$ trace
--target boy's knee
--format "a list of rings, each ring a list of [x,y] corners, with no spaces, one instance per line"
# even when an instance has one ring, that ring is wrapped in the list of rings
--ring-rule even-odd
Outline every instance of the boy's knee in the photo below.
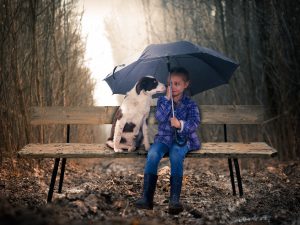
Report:
[[[150,161],[157,160],[159,157],[158,153],[154,151],[150,151],[149,153],[148,151],[147,159]]]
[[[172,164],[178,164],[183,162],[185,157],[185,155],[183,154],[181,154],[177,152],[173,152],[169,155],[170,161]]]
[[[186,154],[185,148],[180,147],[176,145],[175,145],[173,146],[172,147],[172,148],[170,152],[170,157],[175,158],[184,158]]]

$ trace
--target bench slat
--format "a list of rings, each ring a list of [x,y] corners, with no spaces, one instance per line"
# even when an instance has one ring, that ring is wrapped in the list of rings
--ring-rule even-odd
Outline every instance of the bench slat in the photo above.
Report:
[[[102,106],[98,107],[31,107],[31,124],[34,125],[61,124],[111,124],[114,115],[117,109],[117,106]],[[264,110],[263,106],[259,105],[202,105],[201,107],[200,105],[202,124],[261,124],[264,120]],[[156,108],[152,105],[149,122],[151,125],[155,123],[154,113]]]
[[[67,143],[53,143],[51,144],[32,144],[26,145],[23,149],[18,152],[18,155],[22,157],[39,158],[133,158],[140,157],[145,158],[147,153],[146,151],[140,150],[133,152],[116,153],[104,144],[95,144]],[[201,150],[191,152],[187,154],[187,157],[196,158],[246,158],[253,158],[257,157],[262,158],[271,157],[275,156],[277,152],[270,146],[263,142],[240,143],[234,142],[218,143],[220,142],[213,143],[204,143]]]
[[[31,125],[39,125],[62,124],[111,124],[113,116],[117,110],[117,106],[93,107],[60,107],[31,107]]]

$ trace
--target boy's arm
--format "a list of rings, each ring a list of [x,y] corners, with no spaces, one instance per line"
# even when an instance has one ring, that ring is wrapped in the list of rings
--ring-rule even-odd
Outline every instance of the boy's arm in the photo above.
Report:
[[[169,121],[171,110],[171,101],[169,100],[165,97],[159,97],[158,99],[156,112],[155,114],[155,118],[160,122],[164,122]]]
[[[187,120],[180,120],[181,124],[182,128],[181,126],[180,132],[188,133],[192,133],[192,132],[196,131],[196,130],[200,123],[200,115],[199,110],[196,104],[194,102],[188,110],[188,116]]]

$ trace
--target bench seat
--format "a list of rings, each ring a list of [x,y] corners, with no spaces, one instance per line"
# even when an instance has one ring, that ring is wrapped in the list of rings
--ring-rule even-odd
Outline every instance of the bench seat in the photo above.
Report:
[[[30,110],[30,123],[34,126],[39,126],[43,130],[43,126],[54,125],[65,125],[66,139],[66,143],[35,144],[31,143],[23,147],[18,153],[18,157],[33,158],[54,158],[54,164],[48,193],[47,202],[51,202],[54,190],[57,175],[60,162],[61,162],[59,185],[58,192],[62,194],[62,188],[67,158],[145,158],[147,153],[143,148],[133,152],[128,152],[116,153],[104,144],[90,143],[76,143],[76,140],[70,140],[71,125],[95,125],[112,124],[113,119],[118,107],[116,106],[63,107],[59,106],[52,106],[50,107],[32,107]],[[243,158],[269,158],[277,155],[277,151],[265,142],[228,142],[227,131],[227,125],[233,126],[236,125],[252,125],[261,127],[266,119],[266,113],[268,110],[261,105],[201,105],[201,125],[214,125],[223,126],[223,130],[224,142],[209,142],[203,143],[201,150],[189,152],[185,157],[192,158],[227,158],[233,195],[236,195],[235,176],[241,198],[243,195],[242,182],[238,159]],[[148,120],[149,126],[153,126],[155,131],[157,123],[154,115],[156,110],[154,102]],[[233,166],[236,170],[234,175]]]
[[[146,150],[140,149],[138,151],[130,152],[115,153],[112,149],[108,148],[105,144],[96,144],[74,143],[52,143],[50,144],[28,144],[23,149],[18,152],[18,155],[22,157],[39,158],[133,158],[140,157],[145,158],[147,154]],[[209,142],[202,144],[202,149],[188,153],[186,157],[195,158],[257,158],[255,157],[264,158],[268,158],[276,155],[277,151],[265,143],[263,142],[239,143],[241,142]]]

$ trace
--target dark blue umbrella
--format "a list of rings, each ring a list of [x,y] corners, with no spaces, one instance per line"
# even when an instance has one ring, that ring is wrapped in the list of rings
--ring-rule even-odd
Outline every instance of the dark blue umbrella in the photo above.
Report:
[[[189,71],[191,83],[189,87],[191,94],[194,95],[201,92],[229,82],[231,76],[238,66],[238,63],[218,52],[207,48],[198,46],[186,41],[179,41],[165,44],[153,44],[148,46],[143,52],[139,59],[119,70],[117,70],[110,74],[104,79],[108,84],[114,94],[126,94],[135,84],[140,78],[146,75],[151,75],[161,82],[166,84],[168,77],[168,62],[171,67],[183,67]]]

